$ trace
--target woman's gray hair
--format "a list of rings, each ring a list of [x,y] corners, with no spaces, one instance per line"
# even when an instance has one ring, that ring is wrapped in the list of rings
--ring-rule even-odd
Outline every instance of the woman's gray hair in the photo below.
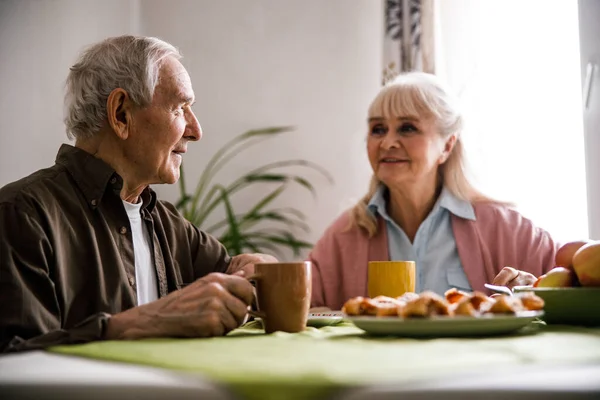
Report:
[[[180,60],[181,54],[174,46],[157,38],[126,35],[109,38],[86,49],[75,64],[70,68],[65,87],[65,115],[64,119],[67,135],[70,139],[88,139],[98,133],[107,119],[106,103],[109,95],[114,89],[123,88],[137,106],[144,107],[151,103],[158,80],[161,61],[170,55]]]

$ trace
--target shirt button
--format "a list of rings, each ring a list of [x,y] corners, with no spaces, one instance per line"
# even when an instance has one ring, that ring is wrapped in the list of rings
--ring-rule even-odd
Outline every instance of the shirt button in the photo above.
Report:
[[[129,276],[128,278],[130,286],[134,286],[135,284],[135,278],[133,276]]]
[[[91,199],[91,204],[92,206],[96,206],[98,203],[99,202],[95,199],[93,199],[92,201]]]
[[[114,176],[110,181],[111,184],[115,184],[117,180]]]
[[[127,232],[127,228],[123,226],[123,227],[120,228],[119,232],[122,234],[126,234]]]

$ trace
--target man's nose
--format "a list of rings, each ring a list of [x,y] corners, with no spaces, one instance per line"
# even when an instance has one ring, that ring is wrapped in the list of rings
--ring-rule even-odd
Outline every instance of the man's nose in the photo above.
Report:
[[[197,141],[201,139],[202,135],[202,130],[199,122],[194,113],[190,110],[188,116],[188,121],[186,137],[190,140]]]

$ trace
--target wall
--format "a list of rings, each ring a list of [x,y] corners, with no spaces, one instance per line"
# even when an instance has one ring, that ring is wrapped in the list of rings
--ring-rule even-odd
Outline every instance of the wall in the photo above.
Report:
[[[200,142],[191,144],[184,160],[188,186],[193,186],[215,149],[245,130],[277,125],[294,125],[295,132],[255,148],[234,159],[219,178],[225,183],[258,164],[282,159],[301,158],[318,163],[332,174],[335,180],[334,187],[313,173],[306,175],[318,186],[316,199],[300,189],[292,189],[282,197],[279,206],[295,206],[308,215],[311,233],[304,238],[315,241],[331,221],[366,190],[369,172],[363,149],[366,130],[366,107],[380,85],[381,43],[383,24],[383,3],[379,1],[312,0],[296,1],[263,0],[257,1],[210,0],[80,1],[32,1],[6,0],[1,2],[0,81],[3,89],[0,95],[0,186],[53,163],[59,144],[67,141],[62,122],[62,86],[69,67],[83,46],[108,36],[132,32],[160,37],[178,46],[184,55],[183,63],[191,75],[197,99],[194,109],[203,127],[204,137]],[[161,198],[175,201],[179,195],[177,186],[155,186]],[[254,191],[235,200],[237,207],[252,204],[262,193]]]
[[[258,164],[280,159],[303,158],[319,163],[335,177],[335,187],[313,174],[308,175],[317,186],[317,199],[298,189],[287,192],[278,205],[295,205],[308,215],[312,232],[304,238],[315,241],[332,219],[364,193],[370,173],[364,153],[365,115],[367,104],[379,87],[383,23],[383,1],[309,0],[286,1],[138,0],[80,1],[72,0],[2,0],[0,10],[0,186],[52,163],[59,145],[67,140],[62,123],[62,86],[69,67],[82,47],[107,36],[129,33],[156,35],[180,47],[197,95],[196,111],[205,132],[202,141],[192,144],[185,159],[188,186],[193,186],[216,148],[245,130],[275,125],[294,125],[295,132],[257,147],[232,160],[219,179],[225,183]],[[480,185],[491,195],[516,202],[525,214],[563,240],[587,235],[587,223],[579,67],[576,4],[531,0],[527,2],[496,0],[447,0],[438,2],[438,67],[465,102],[470,131],[471,156]],[[157,186],[160,197],[173,201],[179,197],[177,186]],[[260,196],[262,191],[253,191],[235,200],[237,207],[252,205]],[[543,8],[545,18],[538,18]]]
[[[63,86],[69,68],[74,62],[78,53],[84,46],[109,36],[132,32],[136,27],[136,2],[119,0],[93,1],[61,0],[48,1],[16,0],[1,0],[0,5],[0,111],[0,187],[41,168],[52,165],[60,144],[67,141],[62,120]]]
[[[318,163],[334,176],[335,187],[314,173],[308,175],[317,187],[318,197],[314,199],[305,191],[294,189],[282,195],[279,206],[294,205],[309,215],[309,224],[312,228],[311,240],[316,240],[327,224],[347,206],[351,198],[360,196],[366,189],[368,178],[368,165],[363,151],[368,103],[379,87],[381,51],[382,11],[380,2],[333,0],[286,1],[270,0],[243,2],[230,0],[165,2],[158,0],[148,0],[143,2],[141,30],[144,34],[158,36],[178,45],[184,56],[183,62],[190,72],[197,99],[195,110],[203,129],[204,137],[199,143],[191,145],[184,161],[188,185],[193,184],[217,147],[245,130],[276,125],[293,125],[297,130],[285,138],[269,141],[234,159],[221,176],[224,182],[228,182],[254,166],[271,161],[294,158],[302,158]],[[254,192],[237,198],[237,206],[254,203],[262,193]],[[164,198],[175,199],[179,195],[175,186],[156,188]]]

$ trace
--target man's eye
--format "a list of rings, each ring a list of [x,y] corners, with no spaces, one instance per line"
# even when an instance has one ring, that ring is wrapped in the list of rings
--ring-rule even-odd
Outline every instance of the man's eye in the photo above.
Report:
[[[387,133],[387,129],[385,126],[381,125],[376,125],[372,127],[371,128],[371,135],[384,135]]]
[[[398,133],[402,134],[411,133],[417,132],[418,130],[415,125],[414,125],[410,123],[404,123],[406,124],[402,124],[398,129]]]

